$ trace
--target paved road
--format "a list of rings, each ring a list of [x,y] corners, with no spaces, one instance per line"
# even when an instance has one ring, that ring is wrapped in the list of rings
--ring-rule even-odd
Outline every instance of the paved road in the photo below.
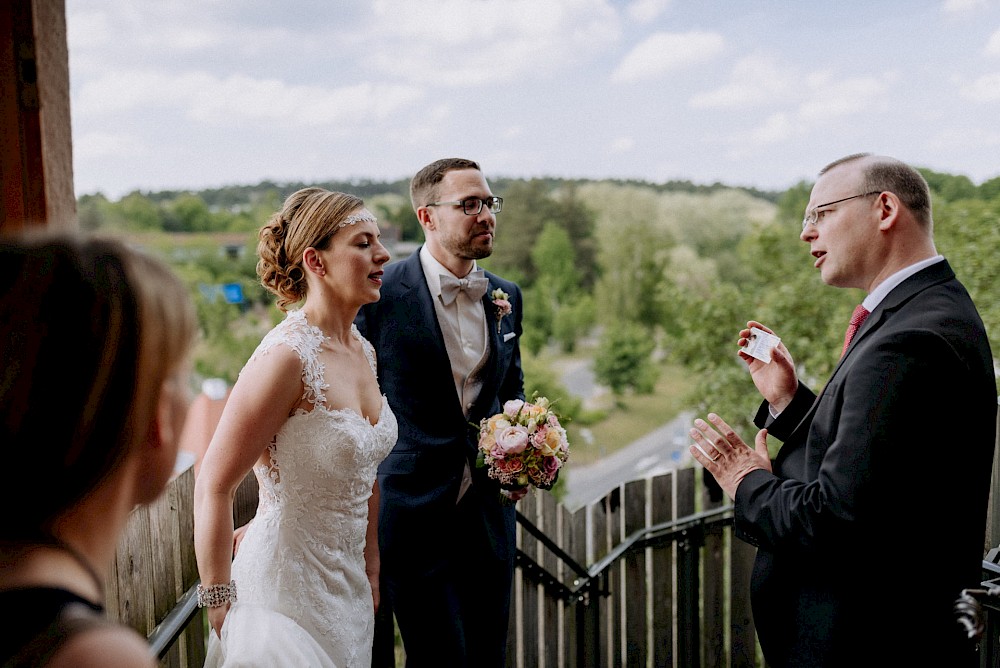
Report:
[[[686,411],[672,421],[638,439],[632,443],[592,464],[580,467],[573,466],[571,460],[566,471],[566,484],[567,492],[563,502],[569,510],[574,510],[602,497],[622,482],[655,475],[687,466],[692,460],[687,448],[692,442],[688,432],[695,414]]]

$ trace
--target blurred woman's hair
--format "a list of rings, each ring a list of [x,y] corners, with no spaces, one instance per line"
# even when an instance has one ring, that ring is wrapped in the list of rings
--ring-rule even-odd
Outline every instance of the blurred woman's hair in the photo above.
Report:
[[[45,232],[30,232],[0,238],[0,439],[5,467],[23,480],[16,495],[9,497],[11,511],[0,530],[5,540],[24,540],[46,535],[60,515],[97,487],[154,430],[161,391],[169,376],[183,364],[197,332],[195,313],[186,287],[165,264],[114,239]]]

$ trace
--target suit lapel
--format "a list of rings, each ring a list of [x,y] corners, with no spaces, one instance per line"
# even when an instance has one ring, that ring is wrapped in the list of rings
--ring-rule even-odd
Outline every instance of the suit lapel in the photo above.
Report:
[[[399,282],[399,289],[397,301],[410,302],[417,305],[418,309],[416,314],[419,322],[427,323],[430,336],[425,342],[428,346],[427,368],[442,368],[450,370],[447,376],[451,384],[450,361],[441,328],[419,257],[419,249],[404,260]]]
[[[497,324],[497,307],[492,301],[491,293],[500,286],[495,283],[494,276],[487,272],[486,274],[489,279],[489,285],[486,293],[483,297],[483,302],[487,333],[487,358],[480,372],[483,383],[479,394],[470,413],[470,417],[485,417],[485,413],[489,410],[492,404],[492,399],[485,403],[487,397],[491,398],[497,395],[500,376],[499,361],[499,353],[501,342],[501,335],[498,331]]]
[[[796,427],[795,431],[809,425],[820,401],[826,390],[845,364],[852,351],[862,339],[879,329],[888,322],[893,313],[922,291],[932,286],[956,278],[946,259],[922,270],[905,280],[891,291],[879,304],[855,334],[848,349],[838,362],[829,379],[818,395],[807,413]]]

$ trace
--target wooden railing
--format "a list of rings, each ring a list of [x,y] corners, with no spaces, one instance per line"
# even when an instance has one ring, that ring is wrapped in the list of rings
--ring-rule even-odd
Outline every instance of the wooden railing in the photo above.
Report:
[[[535,491],[518,504],[518,554],[508,647],[508,666],[522,668],[576,666],[763,666],[749,609],[748,592],[753,548],[732,536],[730,508],[703,483],[701,469],[688,468],[625,483],[586,507],[571,511],[556,502],[552,494]],[[200,667],[204,661],[206,629],[204,617],[192,602],[197,576],[193,547],[193,470],[189,468],[172,481],[158,502],[134,511],[121,541],[107,590],[109,614],[149,636],[163,667]],[[237,527],[249,520],[256,508],[256,486],[251,475],[237,493],[235,513]],[[1000,612],[991,611],[980,656],[999,656]],[[1000,539],[998,485],[994,484],[984,553]],[[376,647],[377,668],[395,664],[393,647]],[[995,458],[994,469],[1000,473],[1000,457]],[[984,580],[998,575],[984,572]],[[391,643],[392,633],[382,635]]]

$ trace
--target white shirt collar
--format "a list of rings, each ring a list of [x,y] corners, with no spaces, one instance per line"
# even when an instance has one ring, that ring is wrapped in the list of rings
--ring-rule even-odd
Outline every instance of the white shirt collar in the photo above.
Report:
[[[862,305],[871,313],[891,291],[906,279],[920,271],[945,259],[941,254],[918,262],[902,269],[891,275],[882,282],[870,293],[862,300]]]
[[[434,258],[425,244],[420,247],[419,253],[419,257],[428,287],[431,295],[436,297],[441,294],[440,277],[441,274],[454,274]],[[479,268],[474,260],[473,268],[470,273],[475,271]]]

